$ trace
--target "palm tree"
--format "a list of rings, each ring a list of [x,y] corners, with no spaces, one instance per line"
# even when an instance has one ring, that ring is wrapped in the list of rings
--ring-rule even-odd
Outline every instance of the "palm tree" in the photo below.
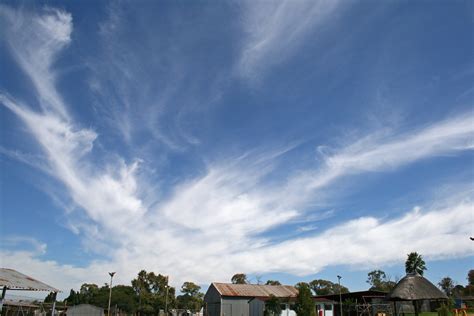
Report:
[[[423,275],[424,270],[426,270],[425,263],[421,255],[420,256],[417,252],[413,252],[409,254],[405,264],[406,272],[407,273],[417,273],[421,275]]]

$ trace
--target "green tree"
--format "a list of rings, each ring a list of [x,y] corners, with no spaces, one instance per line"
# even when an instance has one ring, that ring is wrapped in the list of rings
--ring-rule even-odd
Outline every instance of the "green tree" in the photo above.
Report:
[[[79,293],[77,293],[72,289],[71,288],[69,296],[63,301],[66,303],[67,303],[67,305],[71,306],[80,304],[80,300]]]
[[[472,269],[468,272],[467,281],[468,279],[468,283],[463,292],[463,295],[468,296],[470,296],[474,295],[474,270]]]
[[[295,309],[297,315],[302,316],[316,316],[315,304],[312,298],[311,288],[308,283],[301,282],[296,285],[298,291],[298,295],[296,300]]]
[[[184,294],[177,297],[177,307],[183,309],[194,311],[199,311],[203,305],[203,300],[204,294],[200,292],[201,287],[197,285],[192,282],[184,282],[181,288],[181,292]]]
[[[148,315],[152,311],[151,313],[158,313],[160,309],[165,309],[166,304],[167,302],[168,309],[176,305],[175,293],[175,289],[168,286],[168,279],[166,276],[159,274],[157,275],[153,272],[147,273],[144,269],[138,273],[137,278],[132,280],[132,286],[138,298],[138,311],[144,315]]]
[[[236,274],[234,274],[231,279],[231,282],[234,284],[248,284],[248,282],[246,274],[240,273]]]
[[[79,298],[80,303],[91,304],[92,299],[97,295],[99,291],[99,287],[95,284],[91,284],[86,283],[82,284],[79,293],[80,300]]]
[[[275,296],[274,295],[270,295],[270,299],[265,302],[265,309],[264,316],[279,316],[281,313],[281,303],[279,299]]]
[[[423,274],[426,269],[425,263],[421,255],[420,256],[417,252],[413,252],[409,254],[406,261],[405,266],[406,273],[417,273],[421,275],[423,275]]]
[[[324,295],[339,294],[339,284],[331,282],[331,281],[320,279],[315,279],[309,283],[310,287],[316,295]],[[348,288],[345,287],[341,285],[341,293],[347,293],[349,292]]]
[[[45,297],[44,302],[47,303],[51,303],[55,301],[56,297],[56,293],[55,292],[51,292]]]
[[[281,283],[279,281],[275,280],[266,280],[268,281],[264,284],[267,285],[281,285]]]
[[[133,314],[137,311],[138,307],[137,301],[139,301],[135,291],[132,286],[121,285],[117,285],[112,288],[111,306],[114,307],[116,306],[119,310],[126,312],[128,314]]]
[[[392,290],[396,283],[390,280],[390,278],[386,275],[384,271],[380,270],[374,270],[368,273],[368,278],[366,282],[370,284],[371,285],[370,290],[384,291],[388,292]]]
[[[438,284],[439,287],[444,291],[447,296],[451,296],[453,294],[454,284],[453,280],[449,277],[443,277]]]

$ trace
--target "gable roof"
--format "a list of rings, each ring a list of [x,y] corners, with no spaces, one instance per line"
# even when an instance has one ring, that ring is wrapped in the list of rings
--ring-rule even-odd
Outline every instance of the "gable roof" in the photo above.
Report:
[[[390,300],[414,300],[447,299],[447,296],[427,279],[420,275],[415,273],[416,274],[408,274],[400,280],[389,295]]]
[[[44,291],[55,292],[60,292],[59,290],[33,278],[12,269],[0,268],[0,288],[6,287],[7,289],[16,290]]]
[[[215,283],[212,283],[221,296],[240,297],[259,297],[264,298],[269,297],[272,295],[279,298],[284,298],[295,297],[298,295],[298,291],[295,287],[287,285],[266,285],[244,284]]]

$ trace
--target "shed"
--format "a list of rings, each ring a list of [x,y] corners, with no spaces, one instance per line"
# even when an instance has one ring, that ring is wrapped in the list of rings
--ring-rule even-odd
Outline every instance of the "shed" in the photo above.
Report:
[[[38,291],[44,291],[56,293],[60,292],[59,290],[42,282],[35,279],[31,277],[21,273],[15,270],[6,268],[0,268],[0,288],[2,288],[2,294],[0,300],[0,313],[2,309],[5,296],[7,290],[15,290]],[[53,310],[55,306],[55,300],[53,303]]]
[[[283,301],[289,301],[297,297],[298,292],[295,287],[286,285],[265,285],[243,284],[212,283],[209,288],[204,297],[205,307],[205,315],[212,316],[257,316],[263,314],[264,301],[273,296],[278,298]]]
[[[67,308],[66,315],[69,316],[104,316],[104,309],[93,305],[87,304],[80,304],[78,305],[72,306]]]

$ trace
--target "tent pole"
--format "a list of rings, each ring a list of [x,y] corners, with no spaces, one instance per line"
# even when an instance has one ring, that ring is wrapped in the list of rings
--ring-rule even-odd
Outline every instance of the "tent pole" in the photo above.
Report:
[[[55,310],[56,306],[56,300],[57,292],[54,292],[53,297],[52,313],[52,316],[55,316],[56,312]]]
[[[5,297],[7,288],[8,287],[4,286],[2,292],[2,294],[0,300],[0,313],[2,312],[3,304]]]

